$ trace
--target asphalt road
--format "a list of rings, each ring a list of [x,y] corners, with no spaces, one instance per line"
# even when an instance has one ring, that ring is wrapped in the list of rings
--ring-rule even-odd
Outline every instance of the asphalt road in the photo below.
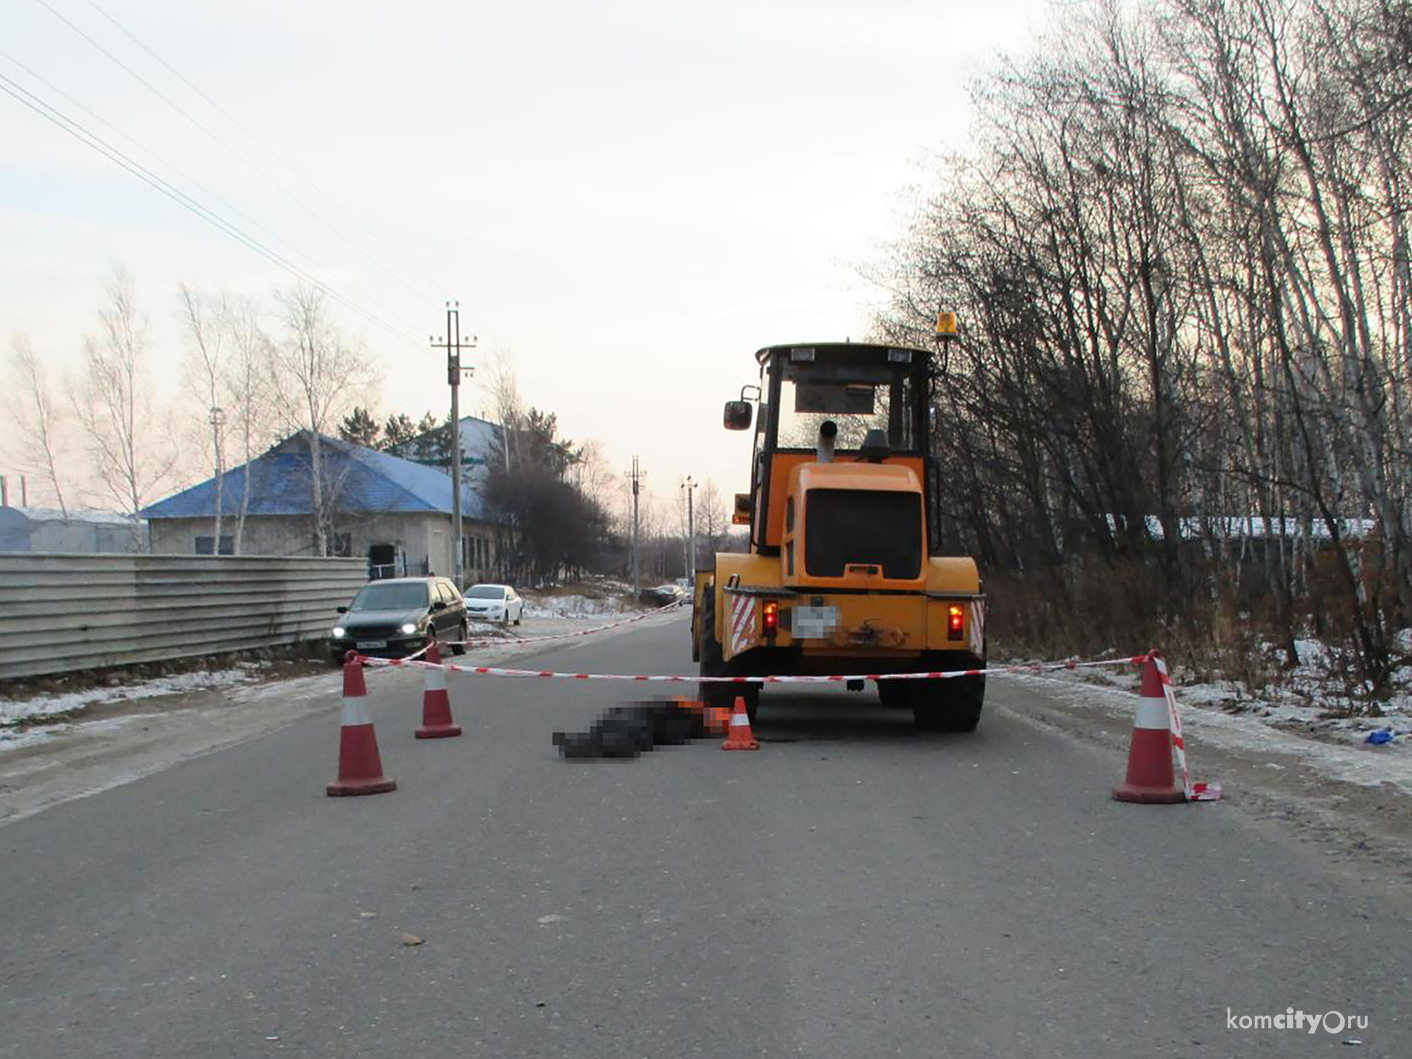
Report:
[[[994,683],[986,717],[975,735],[917,735],[905,713],[878,708],[873,695],[785,688],[766,695],[760,711],[760,753],[724,754],[708,741],[623,762],[563,763],[549,741],[555,727],[579,728],[642,685],[455,678],[451,692],[462,739],[418,743],[419,683],[405,672],[372,681],[379,740],[394,794],[330,800],[338,735],[337,710],[0,828],[0,1057],[432,1056],[441,1057],[1289,1056],[1347,1054],[1346,1039],[1363,1041],[1359,1055],[1412,1055],[1412,920],[1405,895],[1331,866],[1320,847],[1235,804],[1144,808],[1108,800],[1122,757],[1023,719],[1037,692]],[[584,670],[690,672],[684,621],[677,619],[539,654],[537,664]],[[1228,1029],[1227,1016],[1284,1014],[1287,1008],[1368,1016],[1369,1028],[1341,1033]]]

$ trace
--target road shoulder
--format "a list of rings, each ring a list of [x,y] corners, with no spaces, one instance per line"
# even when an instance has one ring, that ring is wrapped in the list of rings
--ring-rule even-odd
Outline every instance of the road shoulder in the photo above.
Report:
[[[1179,807],[1174,811],[1205,812],[1234,808],[1293,833],[1299,841],[1318,844],[1331,867],[1357,880],[1412,895],[1412,787],[1406,755],[1382,753],[1388,748],[1332,745],[1209,708],[1188,706],[1181,712],[1193,778],[1220,780],[1225,801]],[[1067,678],[1043,678],[1025,674],[992,678],[988,706],[1106,754],[1116,763],[1114,781],[1120,779],[1137,698],[1130,692]]]

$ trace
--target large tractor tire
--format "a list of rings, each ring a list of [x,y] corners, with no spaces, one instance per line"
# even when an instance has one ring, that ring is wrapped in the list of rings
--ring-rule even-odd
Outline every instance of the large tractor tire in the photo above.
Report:
[[[916,685],[915,689],[910,689],[914,719],[917,728],[925,731],[972,732],[978,727],[981,716],[985,687],[984,674],[943,680],[922,680],[905,682]]]
[[[891,707],[904,707],[910,704],[908,689],[909,681],[883,679],[877,682],[880,703],[884,706]]]
[[[724,661],[722,648],[715,631],[714,591],[708,591],[700,619],[699,660],[699,676],[732,676],[731,666]],[[736,696],[743,697],[750,722],[754,723],[758,707],[760,688],[759,683],[737,684],[711,681],[699,683],[698,698],[704,705],[732,709]]]

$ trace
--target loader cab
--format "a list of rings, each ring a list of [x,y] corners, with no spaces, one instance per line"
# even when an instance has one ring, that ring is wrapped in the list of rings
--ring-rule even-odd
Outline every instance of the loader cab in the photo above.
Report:
[[[930,355],[923,350],[881,345],[837,343],[764,347],[755,355],[760,367],[757,415],[750,417],[744,400],[727,405],[726,425],[735,429],[754,427],[750,514],[752,552],[778,555],[794,521],[791,475],[808,464],[841,464],[853,469],[836,471],[857,480],[871,466],[910,468],[921,487],[925,524],[935,533],[936,519],[931,507],[935,494],[928,443],[930,401]],[[900,496],[879,505],[878,517],[887,517],[882,508],[907,504]],[[878,471],[871,478],[897,481],[896,471]]]

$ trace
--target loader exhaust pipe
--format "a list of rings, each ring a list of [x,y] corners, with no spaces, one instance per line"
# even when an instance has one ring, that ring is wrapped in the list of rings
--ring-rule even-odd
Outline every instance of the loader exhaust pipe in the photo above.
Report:
[[[833,463],[834,455],[835,440],[837,433],[837,424],[831,420],[825,420],[820,426],[817,447],[817,463]]]

